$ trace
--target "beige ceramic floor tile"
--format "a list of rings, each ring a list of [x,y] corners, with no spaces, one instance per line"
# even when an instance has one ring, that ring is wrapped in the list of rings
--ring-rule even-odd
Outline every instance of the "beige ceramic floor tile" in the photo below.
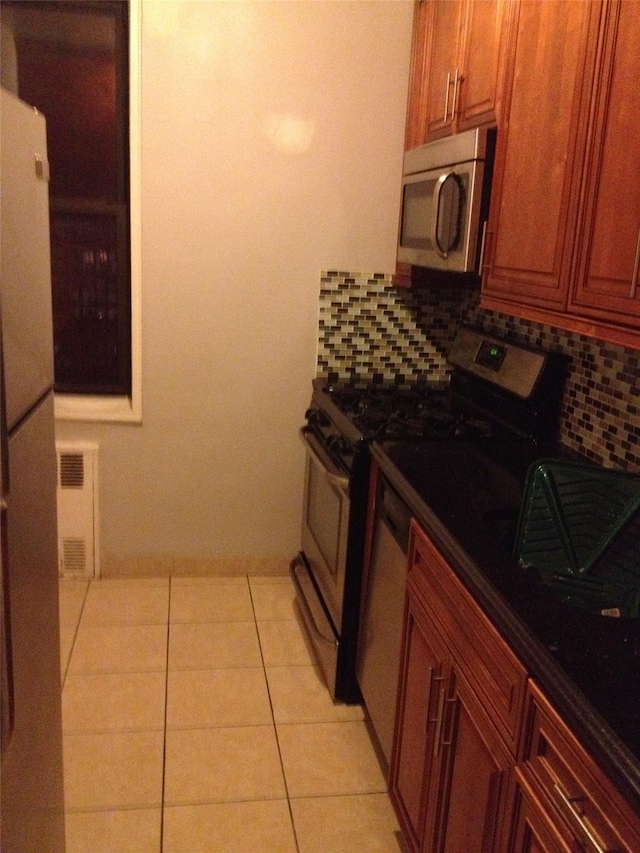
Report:
[[[291,580],[289,574],[284,574],[280,575],[250,575],[248,578],[249,584],[252,589],[255,586],[266,584],[283,584],[287,585],[291,584]]]
[[[59,584],[59,602],[60,624],[62,629],[68,628],[74,630],[77,628],[83,608],[89,585],[88,581],[81,581],[60,579]]]
[[[165,808],[163,853],[243,853],[296,853],[296,844],[292,828],[290,815],[286,799],[266,801],[241,802]]]
[[[351,850],[360,853],[402,853],[399,828],[390,802],[386,794],[367,794],[355,796],[325,797],[292,800],[291,804],[300,853],[346,853]]]
[[[297,621],[289,620],[285,621],[259,621],[257,624],[265,667],[278,666],[313,665],[315,661],[312,651],[304,637],[302,630]]]
[[[215,581],[220,580],[224,582],[233,578],[241,578],[246,585],[246,578],[254,564],[252,558],[232,557],[212,557],[210,558],[176,558],[173,562],[171,574],[172,581],[178,578],[201,578],[205,581]]]
[[[262,667],[204,670],[184,670],[170,671],[168,678],[167,729],[177,729],[242,726],[270,725],[273,721],[264,671]]]
[[[114,577],[102,577],[91,581],[91,584],[102,585],[108,585],[112,587],[133,587],[142,588],[159,587],[169,589],[170,577],[160,576],[159,572],[156,576],[136,576]]]
[[[333,702],[320,669],[314,666],[297,666],[295,667],[268,667],[266,671],[275,723],[284,723],[334,722],[348,720],[356,721],[365,719],[365,715],[361,705],[347,705]]]
[[[262,584],[252,585],[251,592],[256,620],[260,621],[279,620],[295,620],[297,612],[295,606],[295,590],[290,579],[288,583]]]
[[[162,802],[163,732],[133,732],[100,734],[64,735],[64,776],[66,809],[79,811],[136,808],[160,807]]]
[[[60,631],[60,654],[61,676],[61,683],[64,684],[76,635],[76,629],[67,627],[61,626]]]
[[[180,805],[285,798],[286,794],[274,729],[271,725],[245,728],[220,728],[193,730],[167,731],[166,736],[165,805]]]
[[[60,649],[61,679],[63,684],[66,675],[88,588],[90,582],[65,579],[60,579],[59,584]]]
[[[247,587],[248,582],[246,575],[224,575],[220,576],[172,576],[171,581],[171,587],[172,591],[180,587],[195,586],[203,588],[209,586],[225,586],[229,585]]]
[[[170,626],[168,669],[200,669],[246,667],[261,667],[262,661],[255,622],[221,622],[219,623],[178,623]]]
[[[146,624],[165,624],[168,620],[169,588],[167,582],[163,585],[154,585],[144,582],[107,580],[93,582],[90,586],[83,611],[82,620],[84,625],[123,625]]]
[[[68,674],[84,674],[114,672],[162,671],[166,668],[167,652],[167,625],[141,625],[101,626],[85,625],[82,620],[75,642],[68,670]]]
[[[385,792],[387,788],[384,776],[377,760],[365,723],[361,722],[340,722],[297,725],[277,725],[277,731],[289,796],[295,797],[327,796],[332,795]]]
[[[160,846],[162,813],[160,808],[139,810],[81,812],[66,814],[66,853],[158,853]]]
[[[165,672],[137,672],[133,673],[112,673],[93,675],[68,675],[62,694],[63,726],[65,733],[114,732],[119,731],[164,730],[166,676]]]
[[[238,622],[251,620],[254,618],[248,586],[245,581],[244,585],[232,584],[207,584],[172,586],[171,596],[170,619],[171,623],[208,622]]]

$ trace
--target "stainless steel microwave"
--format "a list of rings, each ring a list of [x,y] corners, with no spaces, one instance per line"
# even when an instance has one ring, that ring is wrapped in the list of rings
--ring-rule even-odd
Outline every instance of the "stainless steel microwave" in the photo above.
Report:
[[[479,271],[482,232],[487,220],[495,141],[495,129],[478,128],[438,140],[407,151],[404,155],[401,206],[397,257],[398,261],[417,266],[462,273]]]

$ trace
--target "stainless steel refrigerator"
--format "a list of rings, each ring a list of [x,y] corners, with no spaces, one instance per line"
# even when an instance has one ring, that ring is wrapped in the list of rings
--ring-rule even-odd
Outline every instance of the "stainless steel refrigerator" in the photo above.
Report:
[[[57,555],[56,478],[53,403],[53,364],[46,130],[44,117],[2,88],[0,111],[0,320],[2,367],[0,378],[1,426],[1,497],[1,721],[0,848],[3,853],[57,853],[65,850]]]

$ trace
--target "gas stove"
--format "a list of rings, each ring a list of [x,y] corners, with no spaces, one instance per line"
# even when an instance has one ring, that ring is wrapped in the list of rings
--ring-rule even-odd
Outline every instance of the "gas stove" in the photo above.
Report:
[[[465,464],[475,459],[473,453],[460,454],[463,448],[487,447],[498,466],[511,458],[509,447],[525,447],[526,453],[512,455],[518,460],[535,456],[537,447],[548,447],[556,427],[562,372],[549,356],[463,327],[459,329],[448,359],[452,373],[448,382],[422,382],[412,385],[340,380],[333,376],[316,379],[301,435],[307,451],[301,550],[291,569],[303,613],[334,698],[356,702],[359,694],[354,672],[371,461],[371,445],[413,443],[427,447],[434,474],[450,463],[457,476],[448,480],[465,483]]]

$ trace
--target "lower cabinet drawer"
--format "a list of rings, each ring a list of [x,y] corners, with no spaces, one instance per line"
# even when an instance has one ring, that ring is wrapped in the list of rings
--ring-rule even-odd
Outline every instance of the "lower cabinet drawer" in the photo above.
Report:
[[[529,689],[526,737],[523,767],[515,772],[522,788],[528,784],[537,795],[542,808],[555,826],[559,837],[568,845],[566,849],[596,853],[637,853],[640,849],[640,819],[633,811],[570,731],[534,683],[530,681]]]
[[[512,778],[512,789],[509,804],[512,820],[511,831],[506,849],[507,853],[576,853],[576,847],[571,845],[558,827],[557,816],[548,812],[544,805],[544,798],[536,781],[531,776],[530,769],[524,764],[515,768]]]

